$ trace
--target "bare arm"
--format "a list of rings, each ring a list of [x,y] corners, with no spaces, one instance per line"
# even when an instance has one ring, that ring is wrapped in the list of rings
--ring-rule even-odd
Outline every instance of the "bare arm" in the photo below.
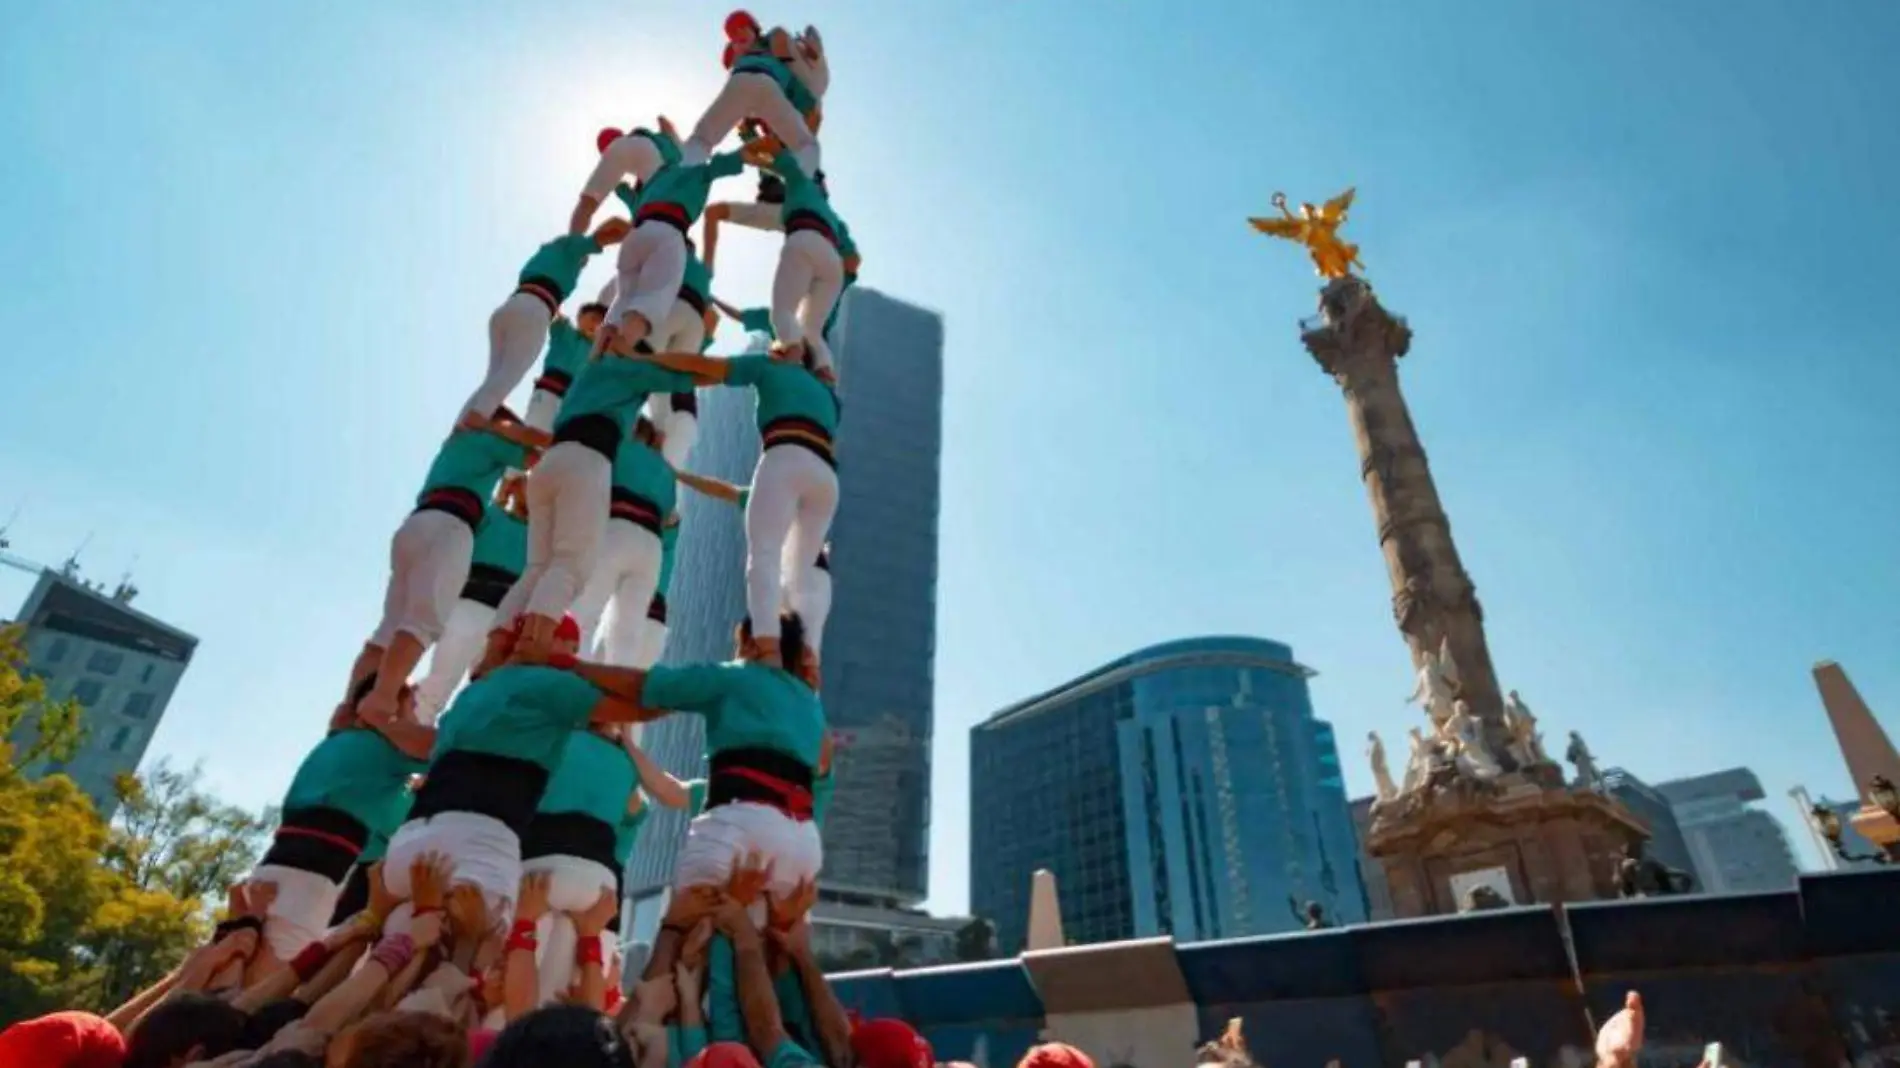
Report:
[[[681,782],[656,764],[639,746],[628,743],[627,749],[635,764],[641,788],[657,803],[672,809],[684,809],[688,805],[690,798],[687,790]]]
[[[742,488],[722,480],[679,470],[676,475],[678,481],[703,495],[737,505],[741,497]]]
[[[375,933],[373,919],[366,913],[362,913],[333,930],[316,944],[320,949],[303,951],[313,955],[313,959],[306,962],[306,970],[313,965],[317,970],[310,973],[313,979],[326,967],[339,951],[368,939]],[[233,1006],[248,1012],[291,996],[302,981],[296,967],[286,967],[271,974],[248,988],[232,1002]]]
[[[647,708],[637,703],[610,696],[602,698],[595,706],[590,715],[590,722],[597,724],[613,724],[644,723],[662,719],[670,714],[668,710]]]
[[[175,970],[113,1011],[105,1019],[122,1034],[129,1034],[135,1024],[154,1006],[160,1003],[174,988],[178,983],[180,972]]]
[[[583,193],[578,199],[570,217],[568,233],[576,236],[586,233],[593,217],[602,202],[602,196],[593,196]]]
[[[307,1005],[313,1005],[339,986],[352,972],[356,964],[369,948],[366,942],[352,944],[333,956],[313,978],[299,986],[291,996]]]
[[[788,953],[797,974],[826,1064],[848,1064],[852,1026],[848,1016],[811,952],[808,936],[792,938]]]
[[[726,360],[705,356],[695,353],[667,352],[650,355],[643,358],[668,370],[693,376],[708,385],[716,385],[725,383],[728,368]]]
[[[407,718],[401,718],[377,725],[376,729],[404,755],[417,760],[427,760],[433,749],[437,732],[433,726],[425,726]]]
[[[571,671],[612,698],[637,704],[642,696],[647,674],[645,670],[622,667],[587,661],[578,661],[573,666]]]
[[[747,1041],[761,1060],[768,1058],[786,1037],[761,937],[743,908],[730,901],[721,909],[717,924],[732,945],[735,979]]]
[[[716,203],[707,208],[702,217],[704,221],[702,244],[703,248],[702,261],[710,273],[714,270],[717,245],[719,224],[730,215],[730,205],[723,203]]]
[[[714,296],[711,302],[727,319],[736,323],[742,322],[743,316],[742,310]]]
[[[524,425],[506,421],[490,421],[486,428],[490,432],[514,444],[533,450],[545,449],[551,444],[552,438],[550,434]]]
[[[547,910],[550,875],[544,871],[524,876],[517,897],[514,932],[508,939],[503,974],[504,1013],[508,1021],[512,1021],[532,1011],[536,1005],[538,990],[538,977],[535,957],[538,946],[533,934],[535,926]]]

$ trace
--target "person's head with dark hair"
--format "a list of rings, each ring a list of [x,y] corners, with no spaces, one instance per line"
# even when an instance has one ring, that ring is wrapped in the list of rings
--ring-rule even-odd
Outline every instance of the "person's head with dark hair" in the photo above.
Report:
[[[324,1068],[324,1060],[317,1055],[299,1050],[280,1050],[268,1054],[248,1064],[245,1068]]]
[[[159,1004],[136,1025],[128,1037],[126,1055],[122,1068],[175,1068],[195,1061],[215,1058],[238,1048],[247,1022],[247,1014],[218,998],[189,992],[172,998]]]
[[[549,1005],[513,1020],[496,1038],[476,1068],[539,1068],[558,1065],[562,1068],[635,1068],[634,1054],[608,1017],[583,1006]]]
[[[252,1012],[246,1022],[236,1049],[262,1049],[285,1026],[302,1018],[308,1011],[309,1005],[293,998],[284,998],[267,1004]]]
[[[469,1053],[466,1035],[456,1023],[431,1013],[396,1011],[371,1016],[349,1028],[334,1040],[329,1050],[328,1063],[332,1068],[469,1068]]]
[[[605,319],[609,309],[608,305],[598,302],[589,302],[580,307],[576,316],[575,325],[583,335],[592,338]]]
[[[780,664],[815,688],[807,663],[813,659],[806,644],[803,621],[796,613],[781,613],[778,651]],[[753,661],[760,658],[759,650],[753,639],[752,621],[749,616],[742,619],[735,632],[736,657]]]

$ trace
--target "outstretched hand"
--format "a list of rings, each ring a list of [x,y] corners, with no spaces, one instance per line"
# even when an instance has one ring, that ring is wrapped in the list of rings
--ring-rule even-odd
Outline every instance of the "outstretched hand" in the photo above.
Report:
[[[767,894],[769,925],[774,929],[787,932],[805,918],[817,901],[817,887],[814,880],[804,878],[790,892],[782,896]]]
[[[767,860],[758,850],[751,850],[735,863],[727,888],[727,895],[739,905],[748,907],[758,901],[771,881],[774,870],[774,862]]]
[[[618,914],[620,901],[613,887],[603,888],[597,900],[584,911],[568,913],[580,938],[597,937],[604,931],[608,923]]]

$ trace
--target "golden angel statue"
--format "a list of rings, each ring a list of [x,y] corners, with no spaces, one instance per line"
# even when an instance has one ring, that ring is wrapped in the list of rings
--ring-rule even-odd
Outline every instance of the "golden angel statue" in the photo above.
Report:
[[[1339,239],[1337,231],[1345,222],[1356,191],[1351,188],[1317,208],[1312,203],[1302,203],[1298,215],[1289,210],[1284,194],[1275,192],[1271,204],[1281,212],[1281,217],[1253,217],[1248,220],[1257,231],[1300,243],[1306,247],[1320,276],[1331,279],[1349,276],[1355,266],[1364,269],[1358,258],[1358,246]]]

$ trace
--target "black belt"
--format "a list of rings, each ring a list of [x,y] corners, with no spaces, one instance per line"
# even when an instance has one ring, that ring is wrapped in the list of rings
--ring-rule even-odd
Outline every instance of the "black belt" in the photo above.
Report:
[[[688,304],[703,317],[709,306],[708,298],[697,291],[683,285],[679,290],[677,295],[678,299]]]
[[[764,449],[780,446],[794,446],[802,448],[816,455],[835,470],[837,465],[831,436],[826,429],[814,421],[794,416],[789,416],[769,421],[761,430],[761,442]]]
[[[626,521],[658,535],[662,533],[663,517],[656,502],[615,485],[611,490],[610,518]]]
[[[663,625],[667,623],[668,604],[664,593],[656,593],[648,605],[647,618],[652,621]]]
[[[784,220],[784,229],[788,235],[795,232],[808,231],[817,233],[836,249],[840,246],[839,238],[830,224],[816,213],[805,209],[792,211]]]
[[[558,369],[549,369],[536,379],[533,388],[538,391],[546,392],[559,397],[564,397],[573,380],[573,375],[569,372]]]
[[[469,576],[460,595],[461,599],[478,602],[492,608],[498,608],[500,601],[519,579],[519,574],[494,565],[477,563],[471,565]]]
[[[320,875],[341,885],[368,841],[368,830],[360,820],[337,809],[321,806],[285,811],[270,848],[261,861],[260,865],[275,865]]]
[[[830,573],[830,562],[828,549],[821,549],[815,561],[814,566],[818,569]]]
[[[564,289],[553,280],[544,276],[533,276],[520,280],[516,293],[528,293],[543,303],[548,309],[551,317],[559,314],[560,303],[566,296]]]
[[[489,816],[521,835],[534,819],[536,809],[547,786],[550,771],[533,761],[464,750],[453,750],[434,760],[421,789],[416,794],[410,819],[422,819],[449,812],[458,812]]]
[[[461,487],[443,487],[423,492],[414,512],[439,511],[463,520],[473,532],[480,523],[484,511],[481,498],[473,492]]]
[[[574,416],[556,427],[553,443],[575,442],[597,452],[611,463],[615,458],[622,433],[619,426],[612,417],[601,413]]]
[[[669,394],[670,406],[674,414],[690,414],[697,417],[698,412],[697,393],[693,389],[680,392]]]
[[[340,895],[330,921],[332,927],[339,926],[368,907],[369,901],[369,865],[358,863],[350,871],[342,886]]]
[[[740,748],[721,751],[711,755],[706,806],[708,810],[731,803],[744,802],[763,804],[777,809],[796,820],[811,820],[813,815],[812,785],[814,777],[812,769],[796,758],[778,751],[760,748]]]
[[[521,839],[521,855],[524,860],[546,856],[566,856],[596,862],[611,872],[617,868],[615,853],[616,827],[584,813],[566,812],[562,813],[536,813]]]

